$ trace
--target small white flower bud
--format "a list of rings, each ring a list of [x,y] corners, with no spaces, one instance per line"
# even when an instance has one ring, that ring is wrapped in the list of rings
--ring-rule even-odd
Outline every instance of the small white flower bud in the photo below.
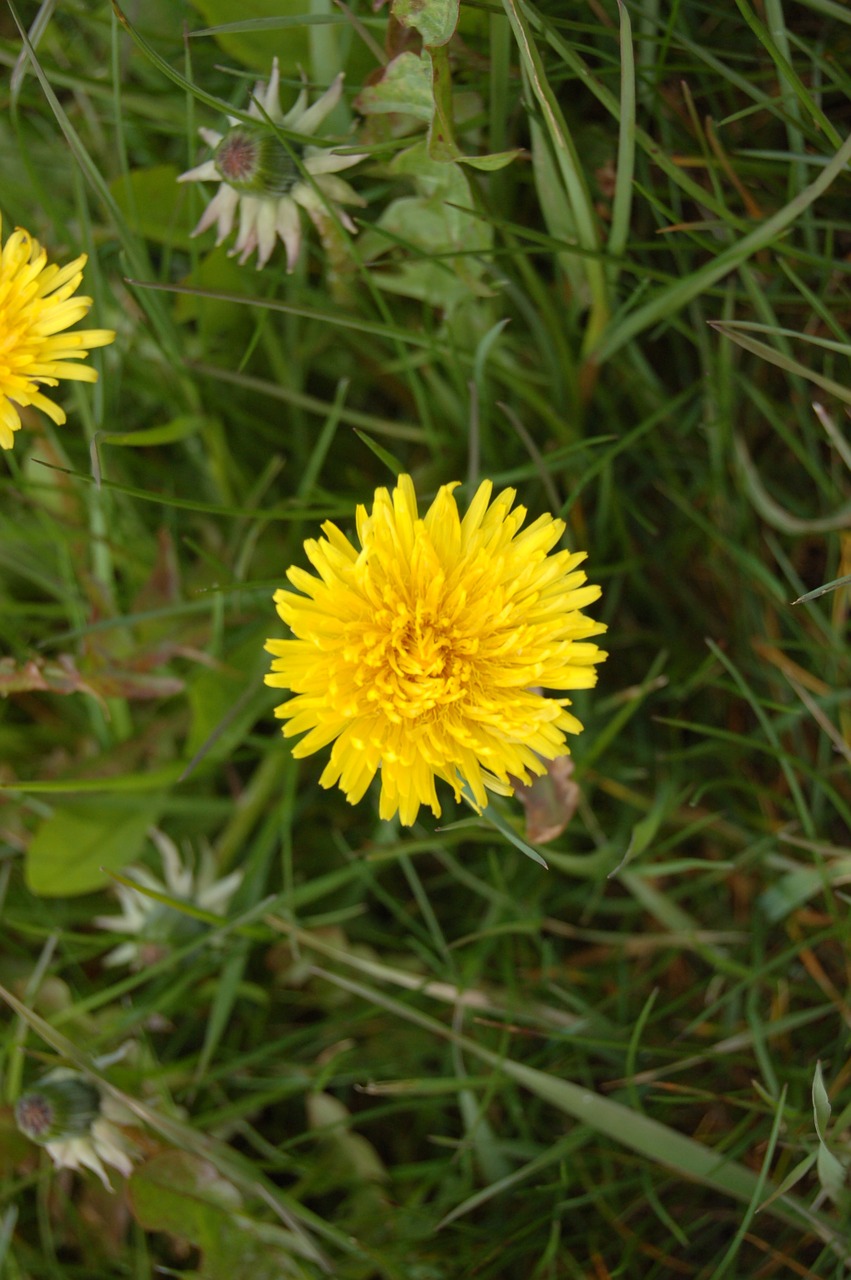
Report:
[[[292,159],[278,139],[268,130],[258,126],[247,126],[241,124],[229,130],[217,146],[213,159],[217,171],[223,180],[236,191],[260,197],[278,198],[288,193],[300,178]]]
[[[100,1096],[98,1090],[82,1076],[71,1071],[59,1070],[44,1077],[37,1086],[20,1097],[15,1108],[15,1118],[19,1130],[36,1143],[44,1145],[51,1142],[87,1135],[100,1113]]]

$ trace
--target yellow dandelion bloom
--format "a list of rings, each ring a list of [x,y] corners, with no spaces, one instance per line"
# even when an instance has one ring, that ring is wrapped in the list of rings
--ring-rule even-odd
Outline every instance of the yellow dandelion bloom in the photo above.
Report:
[[[93,299],[73,296],[80,283],[87,256],[82,254],[64,267],[47,263],[47,253],[27,231],[17,227],[0,251],[0,446],[8,450],[14,444],[14,433],[22,426],[17,406],[37,406],[59,425],[66,421],[66,413],[39,389],[56,386],[61,379],[96,382],[98,373],[89,366],[69,363],[87,358],[90,349],[112,343],[116,333],[101,329],[64,332],[88,314]],[[2,223],[0,219],[0,241],[2,245]]]
[[[330,760],[319,781],[327,788],[338,782],[351,804],[360,800],[377,771],[381,771],[380,817],[412,825],[422,804],[441,816],[434,779],[447,780],[459,798],[464,787],[479,810],[487,804],[486,789],[510,795],[513,781],[545,772],[545,762],[569,753],[565,735],[582,731],[566,697],[545,698],[540,688],[560,691],[594,686],[597,664],[607,656],[588,638],[606,629],[581,612],[601,595],[579,567],[586,554],[554,549],[566,526],[547,514],[522,529],[527,513],[510,488],[491,501],[493,483],[484,480],[462,519],[450,484],[443,486],[421,519],[411,476],[401,475],[393,492],[378,488],[371,514],[359,505],[356,517],[359,551],[330,520],[322,526],[324,537],[304,544],[317,576],[293,566],[286,575],[296,591],[275,592],[277,611],[295,637],[266,643],[275,660],[265,682],[296,695],[276,709],[285,736],[307,733],[292,753],[301,758],[333,742]]]

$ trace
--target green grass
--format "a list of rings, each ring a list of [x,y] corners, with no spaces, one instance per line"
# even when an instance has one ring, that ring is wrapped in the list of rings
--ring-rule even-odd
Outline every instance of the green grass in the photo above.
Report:
[[[851,811],[847,585],[792,603],[851,573],[848,477],[851,15],[830,0],[728,5],[462,3],[459,34],[436,56],[438,118],[458,156],[521,152],[493,171],[426,155],[426,119],[357,113],[351,101],[387,57],[411,48],[371,5],[154,0],[125,10],[75,1],[0,10],[0,201],[5,233],[22,224],[61,262],[86,251],[92,325],[115,327],[116,343],[93,354],[98,386],[62,385],[63,429],[33,411],[0,468],[0,988],[8,1010],[0,1031],[0,1274],[4,1280],[317,1277],[393,1280],[845,1276],[851,1263],[842,1168],[849,1156],[848,846]],[[575,700],[586,729],[572,750],[582,797],[567,830],[529,859],[520,803],[496,798],[480,820],[442,791],[443,819],[424,813],[412,830],[379,821],[375,790],[355,807],[317,784],[327,753],[294,762],[273,716],[263,641],[283,632],[270,599],[325,518],[351,529],[355,509],[402,467],[427,497],[449,480],[513,485],[532,514],[562,514],[570,547],[587,548],[610,653],[596,690]],[[346,103],[327,128],[353,135],[369,158],[346,175],[366,202],[357,238],[331,223],[324,245],[311,227],[297,272],[285,275],[281,246],[261,274],[189,234],[213,189],[174,183],[201,155],[195,127],[221,128],[221,104],[240,111],[277,50],[288,102],[302,66],[320,88],[346,69]],[[93,1176],[61,1173],[14,1129],[13,1103],[49,1066],[81,1069],[134,1112],[139,1151],[134,1175],[109,1196]],[[115,886],[141,865],[161,871],[150,827],[242,879],[223,920],[195,904],[140,971],[103,963],[120,939],[95,921],[116,913]],[[815,1126],[812,1089],[819,1061],[834,1115]],[[207,31],[268,16],[270,28]],[[427,14],[452,26],[451,6],[434,2]],[[16,14],[36,49],[26,66]]]

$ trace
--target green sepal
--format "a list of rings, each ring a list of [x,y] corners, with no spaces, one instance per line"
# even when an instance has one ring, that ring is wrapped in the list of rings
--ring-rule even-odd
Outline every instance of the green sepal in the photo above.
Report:
[[[259,197],[280,197],[287,194],[299,180],[299,173],[291,156],[274,134],[264,127],[239,124],[228,131],[216,148],[213,159],[216,168],[223,180],[236,191]],[[234,170],[238,167],[241,173]]]
[[[19,1130],[36,1143],[43,1144],[87,1135],[100,1113],[100,1096],[97,1088],[81,1075],[71,1071],[59,1070],[46,1076],[33,1088],[19,1098],[15,1110],[15,1118]]]

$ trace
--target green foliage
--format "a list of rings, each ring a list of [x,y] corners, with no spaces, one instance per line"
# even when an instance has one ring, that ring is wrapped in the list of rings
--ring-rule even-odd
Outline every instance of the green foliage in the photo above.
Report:
[[[309,1274],[298,1259],[300,1241],[293,1233],[272,1225],[255,1221],[241,1212],[242,1200],[238,1190],[209,1164],[189,1154],[174,1151],[155,1156],[129,1178],[128,1194],[134,1217],[147,1231],[164,1232],[199,1249],[201,1254],[197,1275],[204,1280],[278,1280],[284,1277],[304,1277]]]
[[[846,1212],[851,1201],[847,1187],[847,1169],[828,1144],[827,1130],[831,1115],[831,1107],[823,1079],[820,1061],[816,1065],[812,1091],[815,1125],[818,1142],[816,1169],[820,1183],[826,1194]]]
[[[105,886],[111,871],[119,870],[140,854],[147,829],[155,823],[159,814],[160,804],[145,797],[142,802],[106,805],[102,800],[78,800],[56,808],[35,830],[29,843],[26,858],[26,877],[29,888],[39,896],[61,897],[88,893]]]
[[[281,63],[282,75],[297,76],[299,68],[309,57],[309,32],[303,21],[304,5],[300,0],[252,0],[251,9],[236,16],[232,0],[191,0],[192,6],[207,24],[205,34],[212,36],[225,54],[238,65],[243,65],[263,76],[267,75],[272,56],[277,56]]]

